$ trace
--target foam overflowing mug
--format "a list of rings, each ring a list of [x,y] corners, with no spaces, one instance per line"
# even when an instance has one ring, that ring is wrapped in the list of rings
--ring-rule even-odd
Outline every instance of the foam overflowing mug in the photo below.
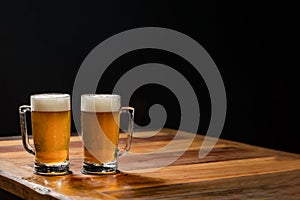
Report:
[[[133,132],[133,128],[134,108],[130,107],[120,107],[120,95],[88,94],[81,95],[81,129],[84,148],[84,152],[83,167],[81,171],[84,174],[113,174],[118,172],[118,164],[117,157],[125,154],[130,148]],[[118,147],[119,136],[120,118],[120,113],[128,113],[129,117],[127,136],[125,147],[121,148]]]
[[[49,94],[36,94],[30,96],[30,106],[24,105],[19,107],[20,122],[23,145],[26,151],[34,155],[35,155],[34,170],[34,174],[47,175],[62,175],[69,174],[69,151],[71,118],[70,103],[70,95],[66,94],[51,93]],[[31,111],[31,119],[33,143],[33,148],[29,143],[26,119],[26,112]]]

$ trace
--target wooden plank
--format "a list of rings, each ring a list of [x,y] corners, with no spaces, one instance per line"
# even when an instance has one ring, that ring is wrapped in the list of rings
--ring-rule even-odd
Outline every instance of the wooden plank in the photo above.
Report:
[[[180,131],[180,137],[174,138],[177,131],[168,129],[164,129],[158,133],[153,131],[139,133],[140,138],[134,138],[132,148],[133,153],[119,159],[120,168],[124,171],[118,175],[98,176],[84,175],[80,173],[82,162],[82,144],[79,136],[71,137],[70,154],[71,168],[73,174],[65,176],[57,176],[53,177],[33,175],[33,156],[24,151],[20,140],[0,140],[0,188],[26,199],[136,199],[177,199],[181,198],[190,199],[265,199],[277,197],[283,199],[299,196],[300,155],[267,149],[225,140],[220,140],[209,154],[203,159],[198,159],[198,153],[204,137],[198,134],[186,152],[181,155],[181,146],[185,146],[193,134]],[[156,165],[171,156],[182,155],[171,164],[155,171]],[[150,155],[146,153],[154,152],[168,144],[172,139],[176,148]]]
[[[146,195],[148,200],[155,199],[169,199],[167,200],[176,199],[203,199],[207,200],[212,199],[297,199],[300,195],[300,170],[292,171],[272,174],[266,174],[251,176],[215,180],[211,181],[203,181],[187,183],[182,184],[182,183],[167,185],[157,187],[136,188],[138,189],[110,191],[104,192],[118,199],[143,199]]]

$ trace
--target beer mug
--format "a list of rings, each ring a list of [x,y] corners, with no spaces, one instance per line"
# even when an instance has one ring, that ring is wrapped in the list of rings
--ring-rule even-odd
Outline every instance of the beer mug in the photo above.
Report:
[[[120,95],[87,94],[81,95],[81,129],[82,133],[84,157],[83,162],[83,167],[81,171],[84,174],[113,174],[118,173],[118,164],[117,157],[125,154],[130,148],[133,132],[133,128],[134,108],[130,107],[120,107]],[[125,147],[121,148],[118,147],[120,120],[120,113],[128,113],[129,119],[127,135]]]
[[[66,94],[60,94],[52,93],[50,94],[41,94],[31,95],[30,100],[30,105],[32,106],[24,105],[19,107],[20,121],[23,145],[26,151],[35,156],[34,167],[34,173],[42,175],[60,175],[69,174],[69,150],[71,121],[70,102],[70,95]],[[26,112],[31,111],[31,119],[33,143],[33,148],[29,143],[26,119]]]

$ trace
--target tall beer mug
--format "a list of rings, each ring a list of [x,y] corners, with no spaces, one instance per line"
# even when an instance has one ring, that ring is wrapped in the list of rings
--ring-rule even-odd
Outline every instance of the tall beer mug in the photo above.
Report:
[[[87,94],[81,95],[81,125],[84,148],[84,154],[83,167],[81,171],[84,174],[114,174],[118,172],[118,163],[117,158],[127,152],[130,148],[133,132],[133,128],[134,108],[130,107],[120,107],[120,95]],[[124,112],[129,114],[129,121],[126,144],[124,148],[119,148],[118,145],[119,136],[120,116],[119,115]]]
[[[31,106],[24,105],[19,107],[20,121],[23,145],[26,151],[34,155],[35,155],[34,170],[34,174],[47,175],[62,175],[69,174],[69,151],[71,118],[70,105],[70,95],[66,94],[60,94],[53,93],[49,94],[38,94],[30,96]],[[26,119],[26,114],[27,110],[31,112],[33,148],[29,143]]]

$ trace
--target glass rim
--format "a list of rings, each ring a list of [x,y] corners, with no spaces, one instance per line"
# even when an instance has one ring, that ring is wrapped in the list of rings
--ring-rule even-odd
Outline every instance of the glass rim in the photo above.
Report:
[[[81,97],[90,97],[94,98],[92,97],[97,98],[120,98],[120,95],[116,94],[82,94]]]
[[[38,93],[40,94],[36,94],[30,95],[30,98],[37,98],[41,99],[56,98],[70,98],[70,95],[65,93]]]

